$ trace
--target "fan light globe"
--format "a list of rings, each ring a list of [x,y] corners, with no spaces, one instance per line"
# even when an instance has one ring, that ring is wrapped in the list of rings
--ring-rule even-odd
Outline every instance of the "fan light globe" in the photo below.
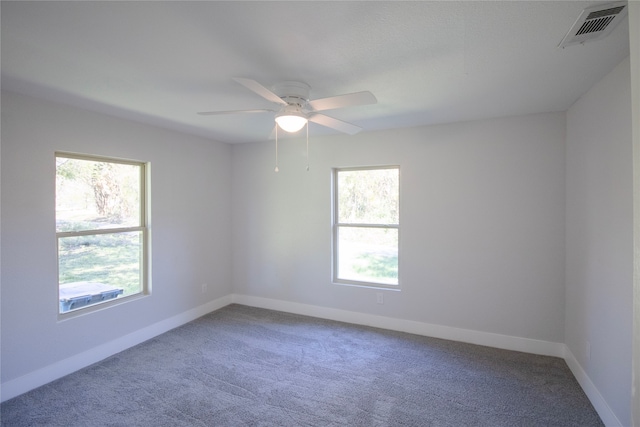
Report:
[[[293,133],[299,131],[307,122],[307,118],[303,114],[294,112],[289,112],[278,116],[274,119],[280,128],[287,132]]]

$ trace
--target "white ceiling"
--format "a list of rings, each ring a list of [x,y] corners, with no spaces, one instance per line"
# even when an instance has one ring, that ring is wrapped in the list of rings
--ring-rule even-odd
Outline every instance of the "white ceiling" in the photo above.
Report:
[[[368,90],[377,97],[378,104],[330,111],[326,114],[371,130],[386,129],[543,112],[564,111],[588,89],[629,54],[627,19],[604,39],[562,49],[556,47],[584,8],[604,2],[566,1],[315,2],[5,2],[1,6],[1,88],[231,143],[267,140],[273,126],[273,114],[198,116],[198,111],[270,108],[274,105],[232,80],[234,76],[254,79],[268,87],[285,80],[304,81],[311,86],[310,99]],[[336,132],[311,123],[310,136]]]

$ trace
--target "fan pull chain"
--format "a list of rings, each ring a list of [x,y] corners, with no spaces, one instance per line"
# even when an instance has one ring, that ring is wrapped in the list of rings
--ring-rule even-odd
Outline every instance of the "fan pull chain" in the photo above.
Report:
[[[279,172],[278,163],[278,127],[276,124],[275,129],[276,136],[275,149],[275,165],[276,163],[275,170],[274,170],[276,173]]]
[[[306,127],[306,140],[307,158],[307,163],[306,170],[308,173],[309,169],[309,131],[308,127],[309,127],[308,121],[307,120]]]

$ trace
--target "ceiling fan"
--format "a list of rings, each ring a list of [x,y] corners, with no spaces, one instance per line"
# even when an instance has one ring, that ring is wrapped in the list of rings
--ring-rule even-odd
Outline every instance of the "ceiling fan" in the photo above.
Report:
[[[275,121],[278,127],[287,132],[296,132],[303,128],[309,121],[352,135],[358,133],[362,128],[317,112],[323,111],[354,106],[374,104],[378,102],[375,97],[370,91],[364,91],[313,100],[309,100],[310,86],[305,83],[292,81],[283,82],[274,86],[273,92],[254,80],[245,78],[233,78],[233,80],[278,106],[278,109],[262,109],[244,110],[199,112],[198,115],[210,115],[256,113],[275,113]]]

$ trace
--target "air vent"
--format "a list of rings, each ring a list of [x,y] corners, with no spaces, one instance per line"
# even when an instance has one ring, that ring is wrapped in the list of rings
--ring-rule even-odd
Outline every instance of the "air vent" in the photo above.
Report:
[[[585,42],[599,39],[607,36],[626,15],[627,11],[627,4],[624,0],[619,2],[604,4],[584,9],[558,47],[564,47]]]

